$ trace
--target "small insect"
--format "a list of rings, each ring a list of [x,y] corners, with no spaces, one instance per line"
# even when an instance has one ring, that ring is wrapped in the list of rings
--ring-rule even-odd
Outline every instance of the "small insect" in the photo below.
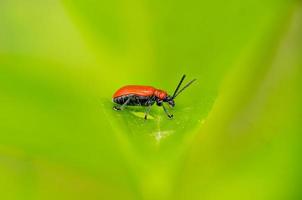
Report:
[[[162,107],[165,112],[169,118],[173,118],[173,115],[169,113],[167,109],[163,103],[168,103],[169,107],[174,107],[175,103],[174,99],[183,91],[195,81],[196,79],[191,80],[190,82],[186,84],[183,88],[179,90],[180,87],[186,76],[184,74],[181,79],[172,96],[168,95],[166,91],[155,88],[151,86],[132,85],[128,85],[121,88],[116,91],[113,96],[113,102],[119,104],[113,107],[114,110],[122,110],[126,106],[142,106],[146,107],[145,116],[144,118],[147,119],[147,117],[153,104],[156,102],[157,105]]]

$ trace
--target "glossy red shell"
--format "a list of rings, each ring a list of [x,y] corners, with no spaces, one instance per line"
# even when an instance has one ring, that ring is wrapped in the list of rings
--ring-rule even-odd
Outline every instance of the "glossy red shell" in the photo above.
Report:
[[[119,97],[121,96],[133,94],[133,95],[144,96],[156,96],[160,99],[164,99],[167,95],[167,94],[165,91],[157,89],[151,86],[130,85],[128,85],[119,89],[114,93],[113,98]]]

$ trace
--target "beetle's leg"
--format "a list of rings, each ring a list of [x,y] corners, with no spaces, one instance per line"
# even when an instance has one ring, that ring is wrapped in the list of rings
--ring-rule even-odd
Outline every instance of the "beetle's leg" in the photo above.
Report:
[[[130,95],[127,100],[120,106],[115,105],[113,108],[115,110],[122,110],[130,101],[132,97]]]
[[[152,98],[148,100],[146,104],[147,106],[145,113],[145,118],[144,116],[145,120],[146,120],[149,113],[154,102],[154,97],[152,97]]]
[[[145,117],[143,118],[146,120],[149,113],[151,109],[152,105],[149,105],[146,109],[145,113]]]
[[[164,105],[163,103],[162,106],[164,111],[170,119],[174,117],[172,116],[174,115],[170,114],[169,113],[165,106]]]

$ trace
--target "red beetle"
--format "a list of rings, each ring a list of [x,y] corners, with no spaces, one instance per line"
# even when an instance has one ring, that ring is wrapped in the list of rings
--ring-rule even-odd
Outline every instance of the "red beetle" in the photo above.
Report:
[[[169,114],[169,113],[163,103],[165,102],[167,103],[172,107],[176,106],[175,105],[174,99],[185,89],[195,81],[196,79],[191,80],[190,82],[186,84],[183,88],[179,90],[180,87],[182,83],[185,78],[185,75],[183,75],[178,85],[175,90],[174,94],[172,96],[168,95],[165,91],[149,86],[131,85],[125,86],[119,89],[114,93],[113,98],[113,102],[118,104],[121,106],[116,106],[112,107],[116,110],[121,110],[126,106],[144,106],[146,107],[145,118],[146,120],[151,108],[151,106],[155,103],[155,101],[158,106],[162,106],[164,111],[167,115],[169,118],[173,118],[173,115]]]

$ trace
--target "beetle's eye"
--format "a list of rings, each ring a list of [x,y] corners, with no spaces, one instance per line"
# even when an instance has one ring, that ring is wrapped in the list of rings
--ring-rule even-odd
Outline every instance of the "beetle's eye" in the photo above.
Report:
[[[171,97],[169,96],[168,96],[164,99],[168,102],[171,101]]]

